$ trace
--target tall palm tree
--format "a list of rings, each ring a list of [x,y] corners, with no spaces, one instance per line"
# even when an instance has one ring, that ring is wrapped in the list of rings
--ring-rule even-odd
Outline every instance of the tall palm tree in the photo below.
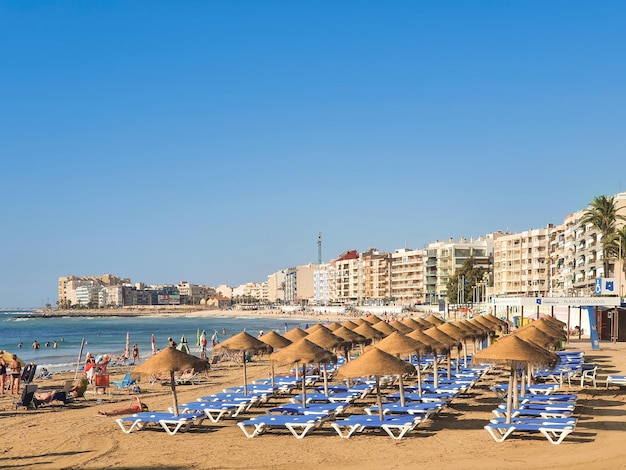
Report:
[[[604,273],[604,277],[609,277],[609,261],[610,257],[615,255],[617,223],[620,220],[626,220],[626,218],[618,214],[614,197],[608,197],[604,195],[594,197],[593,201],[589,204],[589,208],[585,211],[581,220],[581,224],[585,225],[589,224],[600,233],[601,237]]]

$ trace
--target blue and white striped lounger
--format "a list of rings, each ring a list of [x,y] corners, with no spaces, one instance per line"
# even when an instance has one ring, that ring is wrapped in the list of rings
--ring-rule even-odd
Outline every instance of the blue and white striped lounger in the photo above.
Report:
[[[187,413],[176,416],[172,413],[166,412],[143,412],[116,419],[117,423],[124,433],[130,433],[134,430],[142,430],[146,425],[153,424],[159,424],[169,435],[173,435],[180,431],[186,431],[193,425],[199,425],[206,417],[205,413]]]
[[[216,423],[223,417],[235,417],[239,415],[239,413],[248,409],[248,403],[244,402],[230,402],[208,401],[195,401],[179,405],[179,413],[198,412],[204,412],[211,422]]]

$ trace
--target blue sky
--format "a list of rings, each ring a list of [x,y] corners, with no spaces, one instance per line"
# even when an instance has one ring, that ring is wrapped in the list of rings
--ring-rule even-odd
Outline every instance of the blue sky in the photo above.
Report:
[[[346,250],[421,248],[434,240],[478,236],[498,230],[520,231],[560,222],[570,213],[584,208],[594,196],[625,191],[626,63],[624,59],[626,3],[618,1],[586,2],[412,1],[375,2],[141,1],[76,2],[72,1],[0,1],[0,150],[3,166],[0,190],[4,223],[0,232],[0,306],[37,306],[56,301],[58,276],[114,274],[149,283],[237,284],[266,280],[268,274],[292,266],[317,261],[317,235],[322,232],[324,263]]]

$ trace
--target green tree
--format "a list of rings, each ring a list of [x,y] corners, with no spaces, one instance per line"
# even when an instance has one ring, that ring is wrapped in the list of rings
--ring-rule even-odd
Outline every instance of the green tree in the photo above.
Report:
[[[603,195],[594,197],[593,201],[590,202],[589,207],[584,213],[580,223],[584,225],[589,224],[600,233],[603,259],[604,277],[609,277],[609,264],[610,258],[616,256],[617,233],[617,223],[621,220],[626,220],[626,218],[618,213],[614,197],[608,197]]]
[[[458,286],[462,285],[463,299],[466,302],[474,302],[473,294],[477,291],[474,288],[482,279],[487,270],[481,266],[476,266],[473,256],[464,261],[463,265],[459,268],[449,280],[447,284],[447,298],[449,303],[457,304],[460,303],[459,294],[461,291]]]

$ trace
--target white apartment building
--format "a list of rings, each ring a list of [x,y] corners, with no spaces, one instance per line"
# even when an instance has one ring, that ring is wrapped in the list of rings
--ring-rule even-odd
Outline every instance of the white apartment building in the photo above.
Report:
[[[493,264],[494,276],[494,296],[546,296],[550,290],[550,255],[552,224],[545,228],[535,229],[513,234],[494,234]]]
[[[404,306],[410,306],[425,303],[425,291],[424,278],[425,270],[424,261],[425,251],[421,249],[397,249],[391,256],[391,296],[396,302]]]
[[[330,283],[331,277],[331,267],[329,263],[318,265],[318,269],[314,270],[314,302],[321,305],[327,305],[332,302]]]
[[[359,255],[360,266],[359,281],[362,281],[362,289],[359,285],[359,305],[387,305],[391,300],[391,255],[387,252],[381,252],[373,247]]]
[[[281,270],[268,276],[267,284],[268,286],[268,298],[270,303],[279,302],[283,302],[285,299],[285,270]]]

